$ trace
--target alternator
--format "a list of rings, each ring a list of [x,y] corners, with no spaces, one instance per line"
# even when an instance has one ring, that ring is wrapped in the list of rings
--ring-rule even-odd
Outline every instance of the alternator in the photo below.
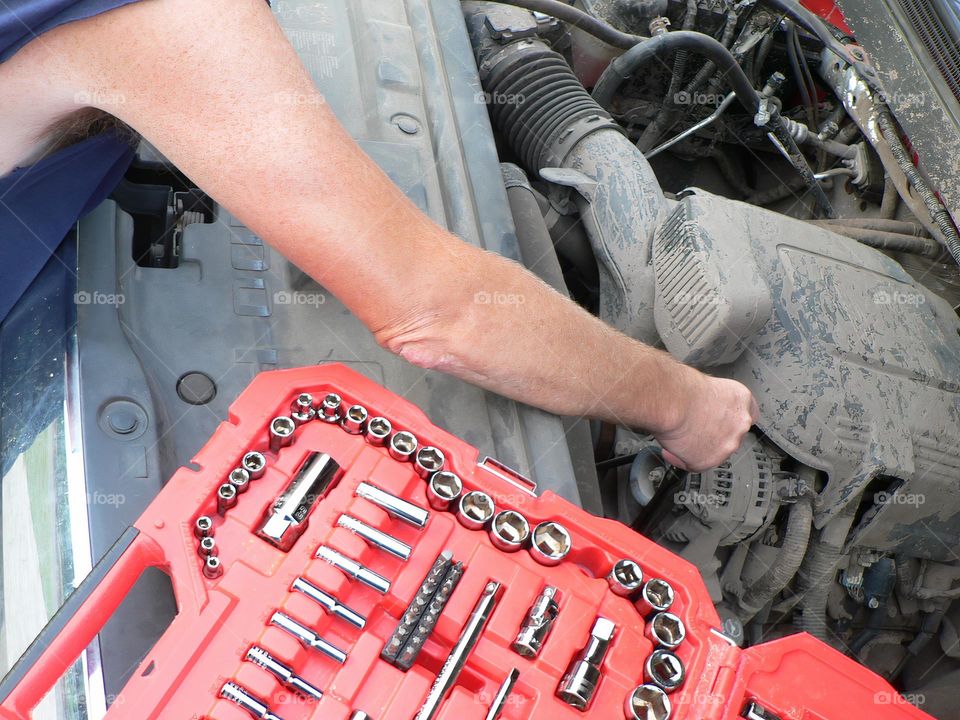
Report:
[[[722,526],[728,531],[719,541],[719,545],[733,545],[752,536],[765,526],[773,513],[773,487],[774,473],[779,464],[779,459],[770,455],[764,446],[752,435],[748,435],[738,451],[719,467],[700,473],[689,473],[684,480],[683,488],[676,496],[675,501],[686,508],[702,522],[711,527]]]

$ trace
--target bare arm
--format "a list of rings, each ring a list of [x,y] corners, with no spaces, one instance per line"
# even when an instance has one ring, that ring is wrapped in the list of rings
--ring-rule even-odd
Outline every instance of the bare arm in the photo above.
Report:
[[[515,263],[470,246],[431,222],[403,195],[347,135],[324,103],[262,0],[147,0],[50,33],[24,50],[15,60],[33,63],[47,73],[60,73],[63,97],[123,98],[101,106],[136,128],[197,183],[279,251],[341,299],[386,347],[419,366],[439,369],[521,401],[563,414],[587,415],[648,430],[659,436],[675,461],[699,468],[717,464],[735,449],[754,418],[749,391],[734,381],[716,380],[677,363],[666,354],[621,335],[564,298]],[[510,293],[523,300],[515,304],[477,303],[481,293]]]

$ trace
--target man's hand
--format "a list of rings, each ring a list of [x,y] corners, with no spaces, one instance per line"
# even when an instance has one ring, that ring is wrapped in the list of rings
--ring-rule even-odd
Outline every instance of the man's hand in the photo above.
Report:
[[[690,471],[701,471],[717,466],[739,448],[744,436],[756,421],[759,415],[757,403],[748,389],[737,381],[712,377],[697,373],[698,377],[693,377],[689,380],[685,414],[676,427],[655,435],[664,450],[663,456],[669,463]]]

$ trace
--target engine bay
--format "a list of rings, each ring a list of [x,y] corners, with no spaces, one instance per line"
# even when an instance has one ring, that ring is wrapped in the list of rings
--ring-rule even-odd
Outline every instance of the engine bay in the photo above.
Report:
[[[707,472],[687,473],[664,464],[651,440],[626,428],[593,428],[604,512],[641,531],[699,566],[730,635],[743,645],[803,630],[831,643],[901,686],[908,697],[938,717],[957,717],[939,677],[956,666],[956,636],[949,609],[957,592],[960,519],[957,489],[960,369],[960,322],[955,311],[956,231],[938,195],[916,166],[868,56],[832,3],[819,8],[829,24],[795,2],[582,1],[565,11],[539,2],[464,3],[464,11],[502,159],[522,166],[557,250],[566,288],[577,301],[620,330],[708,373],[744,382],[760,403],[760,419],[752,436],[728,462]],[[625,36],[650,36],[634,46]],[[925,673],[937,663],[937,681]]]

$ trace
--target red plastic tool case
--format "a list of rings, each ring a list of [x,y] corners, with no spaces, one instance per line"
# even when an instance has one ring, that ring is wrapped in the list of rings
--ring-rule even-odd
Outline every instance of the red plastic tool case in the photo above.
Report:
[[[438,717],[470,720],[482,718],[509,669],[519,668],[520,677],[503,710],[503,719],[583,717],[554,694],[571,657],[583,647],[595,618],[601,614],[617,623],[617,633],[603,665],[603,676],[587,715],[622,719],[624,698],[642,681],[643,662],[653,648],[643,634],[643,620],[630,601],[612,594],[604,578],[617,558],[638,560],[646,576],[666,578],[677,591],[673,610],[686,624],[687,638],[676,652],[686,665],[687,682],[671,696],[676,720],[738,718],[750,699],[786,720],[929,718],[906,703],[882,679],[812,637],[801,634],[741,651],[726,639],[696,568],[618,523],[595,518],[549,492],[536,498],[527,481],[492,461],[478,461],[478,450],[432,425],[418,408],[344,366],[329,365],[261,374],[233,404],[228,418],[194,459],[199,469],[181,468],[111,554],[105,558],[4,681],[0,718],[25,718],[94,637],[147,566],[158,566],[171,576],[180,612],[107,712],[107,718],[248,720],[248,713],[217,695],[224,682],[232,679],[262,699],[284,720],[344,720],[359,708],[376,720],[413,719],[488,579],[500,580],[505,590]],[[358,482],[367,481],[426,508],[425,485],[411,467],[339,427],[315,421],[298,428],[294,443],[275,454],[266,452],[270,419],[286,413],[300,392],[341,394],[346,405],[357,403],[446,453],[447,467],[462,477],[465,489],[482,489],[494,498],[498,509],[515,508],[534,523],[556,519],[569,529],[574,545],[567,559],[555,567],[541,566],[524,551],[508,554],[495,550],[485,532],[466,530],[451,513],[432,511],[423,531],[401,523],[353,493]],[[413,668],[405,673],[380,659],[380,651],[438,554],[446,548],[467,565],[464,575]],[[313,510],[307,531],[286,554],[253,534],[264,512],[311,451],[327,451],[345,470],[345,476]],[[546,583],[560,587],[563,596],[555,625],[537,659],[524,659],[509,649],[527,609]],[[223,517],[216,516],[215,492],[246,451],[265,451],[269,468]],[[264,670],[242,658],[255,642],[325,693],[319,702],[292,695]],[[350,653],[341,666],[267,624],[276,608],[285,611]],[[390,592],[383,597],[313,556],[319,544],[327,544],[392,580]],[[344,510],[413,546],[412,557],[404,563],[334,525]],[[300,574],[369,618],[365,630],[356,630],[289,587]],[[217,580],[204,578],[192,526],[202,513],[216,518],[215,536],[225,571]]]

